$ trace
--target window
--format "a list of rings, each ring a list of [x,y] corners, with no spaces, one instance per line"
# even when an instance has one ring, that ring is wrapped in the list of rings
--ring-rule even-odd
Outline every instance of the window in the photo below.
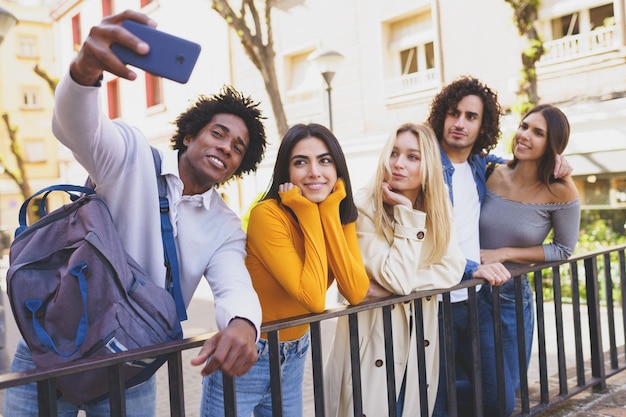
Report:
[[[34,36],[23,35],[18,37],[18,56],[22,58],[38,58],[39,56],[38,39]]]
[[[24,140],[24,150],[25,158],[28,163],[37,163],[46,162],[47,158],[46,153],[45,141],[42,139]]]
[[[571,14],[557,18],[558,19],[553,19],[552,24],[553,38],[557,39],[578,34],[580,33],[579,22],[579,12]]]
[[[615,201],[618,205],[623,206],[621,205],[626,205],[626,178],[617,178],[615,181]]]
[[[416,46],[412,48],[400,51],[401,70],[401,74],[404,75],[418,72],[418,63],[417,59],[418,51]]]
[[[285,111],[288,115],[289,123],[297,123],[320,119],[325,109],[325,102],[320,101],[326,97],[324,93],[325,84],[319,69],[313,60],[308,59],[314,51],[308,46],[283,57],[284,69],[284,78],[285,92],[284,99]]]
[[[400,51],[400,58],[402,71],[401,74],[405,75],[419,72],[420,71],[432,69],[435,67],[434,48],[434,42],[428,42],[422,46]],[[418,57],[424,58],[419,60]]]
[[[429,42],[424,45],[425,62],[426,68],[427,69],[431,69],[435,68],[435,61],[434,42]]]
[[[119,84],[118,79],[114,79],[114,80],[107,82],[107,88],[108,108],[109,118],[114,119],[120,117],[119,92]]]
[[[21,108],[30,110],[42,108],[41,95],[40,87],[26,86],[21,88],[21,93],[22,99],[21,104]]]
[[[610,189],[611,191],[610,179],[604,179],[594,178],[594,182],[586,181],[583,184],[583,205],[610,205]]]
[[[78,51],[82,42],[81,24],[80,13],[73,16],[71,21],[72,23],[72,30],[73,48]]]
[[[318,90],[323,82],[322,77],[314,63],[307,59],[313,51],[306,51],[297,53],[287,57],[285,62],[287,67],[286,72],[287,80],[286,80],[288,95],[293,97],[300,94],[307,93]]]
[[[576,11],[569,14],[555,17],[549,21],[548,31],[544,45],[545,53],[541,58],[540,62],[544,64],[554,62],[613,52],[622,46],[615,22],[613,2],[602,5]]]
[[[601,28],[615,25],[615,18],[613,4],[611,3],[592,8],[580,10],[573,13],[555,18],[551,22],[553,39],[559,39],[565,37],[577,35]]]
[[[102,16],[105,17],[110,15],[113,14],[113,10],[112,1],[110,0],[102,0]]]
[[[149,108],[163,103],[162,92],[162,81],[161,77],[155,76],[151,74],[146,72],[145,75],[146,97],[146,106]]]
[[[405,75],[434,68],[434,34],[431,13],[428,11],[415,16],[392,23],[390,26],[391,37],[389,46],[391,51],[395,51],[400,62],[400,74]]]
[[[589,10],[590,24],[590,29],[593,30],[602,27],[615,26],[615,16],[613,7],[613,3],[596,7]]]
[[[438,74],[436,70],[435,43],[435,31],[431,11],[426,9],[420,13],[386,23],[387,43],[387,57],[384,61],[386,66],[385,71],[387,75],[386,88],[388,96],[398,96],[435,87],[437,82]]]

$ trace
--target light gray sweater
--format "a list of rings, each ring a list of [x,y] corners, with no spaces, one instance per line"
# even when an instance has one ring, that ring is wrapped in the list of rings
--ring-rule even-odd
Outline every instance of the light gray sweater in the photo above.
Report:
[[[499,196],[488,189],[486,196],[481,208],[480,223],[480,249],[495,249],[503,247],[529,247],[543,245],[545,257],[545,262],[564,260],[570,256],[578,240],[580,220],[580,199],[565,203],[544,204],[515,202]],[[543,244],[551,229],[555,229],[552,242]],[[509,268],[517,265],[516,263],[507,262],[503,264]]]
[[[97,185],[97,191],[106,201],[127,253],[143,267],[157,285],[164,286],[165,273],[156,177],[149,143],[139,130],[120,122],[113,122],[102,112],[99,88],[82,86],[74,82],[68,73],[62,78],[56,90],[52,129],[58,140],[70,149],[79,163],[83,166]],[[258,336],[261,319],[261,311],[259,301],[244,263],[246,238],[237,215],[229,209],[219,194],[212,189],[201,195],[182,196],[183,185],[179,177],[177,151],[162,151],[162,173],[166,175],[171,220],[174,230],[178,256],[181,287],[185,303],[188,305],[203,275],[212,289],[215,305],[215,317],[218,329],[224,328],[236,316],[248,319],[256,326]]]

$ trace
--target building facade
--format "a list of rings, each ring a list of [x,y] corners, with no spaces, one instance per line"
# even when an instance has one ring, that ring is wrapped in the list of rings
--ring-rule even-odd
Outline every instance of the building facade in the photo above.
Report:
[[[54,44],[52,34],[52,23],[48,15],[49,7],[40,1],[12,1],[0,0],[0,6],[7,10],[18,19],[18,23],[10,30],[0,46],[0,114],[6,115],[12,130],[16,129],[15,134],[17,143],[24,155],[24,163],[31,188],[35,190],[59,179],[58,145],[51,132],[50,121],[53,102],[53,96],[47,82],[35,73],[35,65],[45,72],[54,73],[55,65]],[[18,164],[11,150],[10,135],[3,117],[0,121],[0,152],[3,161],[0,167],[0,228],[11,234],[17,223],[18,211],[23,199],[19,186],[6,172],[17,170]]]
[[[328,125],[331,103],[333,128],[346,153],[355,189],[366,183],[384,140],[400,123],[425,121],[432,98],[440,88],[463,74],[477,76],[498,92],[500,101],[505,110],[514,106],[521,63],[520,54],[525,45],[512,22],[512,10],[504,0],[479,0],[471,2],[460,0],[390,0],[383,2],[368,0],[275,0],[272,15],[272,25],[281,94],[289,124],[312,121]],[[536,26],[545,43],[546,52],[537,66],[539,101],[556,104],[568,115],[572,126],[572,136],[566,153],[582,196],[583,207],[620,210],[626,207],[626,169],[620,161],[626,154],[626,57],[625,0],[543,0]],[[120,117],[141,128],[153,144],[166,147],[173,132],[172,120],[198,95],[215,93],[223,84],[230,84],[259,101],[266,116],[271,147],[257,174],[223,189],[232,207],[242,215],[269,183],[279,139],[262,77],[245,54],[237,36],[211,7],[211,0],[176,1],[172,0],[64,0],[55,2],[49,13],[54,26],[55,71],[58,76],[65,72],[90,27],[109,14],[129,8],[149,13],[159,24],[160,29],[202,44],[202,52],[188,84],[179,84],[142,73],[134,83],[105,75],[103,104],[112,117]],[[330,92],[310,54],[328,50],[340,52],[344,58],[332,81]],[[70,182],[81,181],[81,171],[72,168],[71,158],[61,152],[62,171]],[[520,116],[510,114],[501,119],[505,137],[515,130]],[[506,156],[506,147],[497,151]]]

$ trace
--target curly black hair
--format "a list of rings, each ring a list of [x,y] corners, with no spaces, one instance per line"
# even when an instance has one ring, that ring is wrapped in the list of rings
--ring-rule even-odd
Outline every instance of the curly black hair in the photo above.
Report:
[[[473,154],[487,153],[495,147],[501,135],[500,124],[500,117],[503,113],[502,109],[498,101],[496,92],[474,77],[468,76],[462,76],[446,86],[436,95],[431,104],[430,111],[427,121],[434,131],[440,144],[443,138],[444,122],[447,114],[455,110],[459,102],[465,97],[469,95],[475,95],[482,99],[483,106],[483,113],[480,132],[471,152]]]
[[[188,150],[183,139],[188,135],[194,137],[218,114],[230,114],[240,117],[244,122],[247,128],[249,136],[249,145],[240,165],[234,173],[233,177],[241,177],[244,173],[255,172],[264,155],[267,142],[265,130],[262,120],[265,119],[258,108],[259,104],[230,86],[224,86],[219,93],[207,97],[202,95],[184,112],[178,116],[175,122],[177,129],[175,134],[171,139],[171,146],[181,154]]]

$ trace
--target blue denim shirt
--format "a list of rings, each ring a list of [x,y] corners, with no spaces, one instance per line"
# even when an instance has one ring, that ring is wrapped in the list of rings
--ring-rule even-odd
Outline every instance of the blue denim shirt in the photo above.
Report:
[[[477,189],[480,203],[482,204],[487,189],[486,184],[486,168],[488,162],[494,162],[501,164],[506,161],[502,158],[488,154],[485,157],[477,154],[469,156],[468,161],[473,174]],[[441,158],[443,169],[444,180],[448,187],[450,199],[454,206],[453,191],[453,176],[455,169],[444,150],[440,145]],[[479,265],[477,262],[466,259],[466,265],[462,280],[471,279],[473,274]]]

